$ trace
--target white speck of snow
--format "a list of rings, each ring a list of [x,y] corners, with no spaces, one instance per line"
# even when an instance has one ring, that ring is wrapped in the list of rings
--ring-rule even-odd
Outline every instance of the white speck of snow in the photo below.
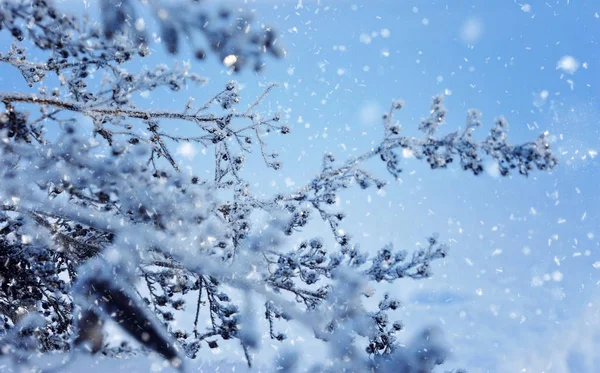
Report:
[[[476,293],[478,296],[482,296],[483,294],[483,290],[481,288],[477,288],[479,289],[476,289]]]
[[[196,156],[197,152],[196,148],[190,143],[182,143],[177,149],[177,154],[182,155],[182,156],[187,158],[187,159],[191,160]]]
[[[230,67],[234,65],[237,61],[237,56],[233,54],[229,54],[231,55],[227,55],[223,60],[223,63],[225,66]]]
[[[500,172],[498,162],[494,161],[491,161],[486,164],[485,169],[486,173],[490,176],[494,178],[499,178],[500,176]]]
[[[561,264],[560,261],[556,255],[554,258],[555,265],[556,264],[558,266],[562,265]]]
[[[369,44],[373,41],[372,40],[371,36],[365,33],[362,33],[359,38],[359,41],[364,44]]]
[[[468,258],[465,258],[466,263],[470,266],[473,266],[473,262]]]
[[[598,151],[594,150],[595,149],[592,149],[588,150],[588,152],[589,156],[593,159],[598,155]]]
[[[413,158],[414,156],[414,154],[412,150],[405,148],[402,151],[402,153],[403,157],[408,159],[409,158]]]
[[[460,37],[463,42],[471,45],[477,43],[481,38],[483,34],[483,22],[478,18],[470,18],[465,21],[462,26],[460,32]]]
[[[593,267],[597,269],[600,269],[600,261],[597,261],[593,263]]]
[[[524,246],[522,250],[523,254],[526,256],[530,255],[531,253],[531,248],[527,246]]]
[[[532,278],[531,282],[531,286],[534,287],[539,287],[543,285],[543,280],[538,276],[536,276]]]
[[[169,16],[169,15],[166,9],[164,8],[160,8],[158,11],[158,17],[162,20],[166,20]]]
[[[557,70],[561,70],[566,73],[573,74],[577,71],[580,65],[578,61],[573,57],[568,55],[561,57],[561,59],[557,62],[557,66],[556,68]]]
[[[114,264],[118,263],[121,257],[121,253],[117,250],[113,248],[109,248],[111,249],[106,250],[104,254],[104,258],[110,263]]]
[[[567,84],[569,84],[571,90],[574,90],[574,81],[570,79],[568,79],[566,80]]]
[[[562,281],[563,277],[563,274],[559,271],[554,271],[552,275],[552,279],[556,282],[558,282]]]
[[[135,23],[135,27],[137,31],[141,31],[145,30],[145,22],[143,18],[138,18]]]
[[[495,316],[498,316],[499,312],[498,314],[498,306],[492,304],[491,306],[490,304],[490,309],[491,313]]]
[[[549,96],[549,92],[547,90],[543,90],[538,93],[534,95],[534,99],[533,103],[536,107],[540,108],[544,106]]]
[[[390,55],[390,53],[388,49],[384,49],[381,51],[381,55],[384,57],[389,57]]]
[[[422,24],[426,26],[430,23],[429,22],[428,18],[423,18],[422,20]]]
[[[382,38],[387,38],[391,36],[391,33],[389,29],[385,28],[380,31],[380,34]]]
[[[412,8],[413,13],[418,13],[419,10],[418,7],[416,7],[416,6]]]
[[[529,4],[526,3],[521,6],[521,10],[526,13],[527,13],[531,12],[532,8],[530,4]]]
[[[290,187],[296,184],[295,183],[290,177],[287,177],[285,180],[285,182],[286,186]]]
[[[364,125],[375,125],[379,124],[380,119],[383,108],[376,102],[371,102],[366,103],[362,105],[359,112],[359,116],[360,122]]]

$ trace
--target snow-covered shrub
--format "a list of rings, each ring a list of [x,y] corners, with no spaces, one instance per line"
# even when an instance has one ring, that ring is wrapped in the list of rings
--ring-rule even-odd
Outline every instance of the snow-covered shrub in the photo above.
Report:
[[[447,167],[454,162],[478,176],[485,155],[498,161],[501,175],[552,169],[556,163],[544,134],[531,143],[515,146],[507,142],[507,121],[499,118],[484,142],[475,141],[471,133],[481,124],[478,112],[469,111],[465,130],[434,137],[446,114],[442,95],[433,98],[430,115],[420,123],[424,138],[405,137],[394,116],[404,103],[395,100],[384,117],[381,142],[361,155],[338,162],[333,154],[325,154],[321,169],[311,181],[293,193],[262,198],[253,194],[243,173],[247,154],[257,148],[268,168],[281,169],[277,154],[268,149],[264,135],[271,133],[293,136],[278,113],[261,113],[261,103],[276,85],[267,86],[263,95],[243,107],[236,82],[231,82],[202,106],[190,101],[179,110],[141,107],[132,100],[133,94],[167,87],[175,93],[188,83],[205,83],[205,79],[170,63],[134,72],[127,70],[127,62],[146,57],[150,52],[146,26],[140,12],[149,11],[155,16],[166,51],[177,54],[182,39],[196,47],[198,35],[203,35],[210,49],[196,49],[198,59],[211,52],[236,72],[250,62],[259,71],[264,55],[282,56],[273,30],[248,31],[252,21],[226,9],[211,17],[198,1],[148,2],[102,0],[102,25],[61,12],[50,0],[4,1],[0,16],[1,29],[12,34],[16,42],[0,53],[0,61],[17,69],[36,93],[0,91],[3,110],[0,116],[0,323],[2,353],[19,355],[27,351],[70,351],[77,345],[110,353],[102,338],[102,322],[112,319],[144,346],[180,365],[184,355],[194,359],[202,348],[214,348],[233,341],[241,347],[250,366],[259,346],[260,325],[265,325],[272,340],[283,341],[286,320],[297,320],[330,346],[330,362],[314,362],[313,371],[427,372],[443,362],[446,352],[434,331],[426,331],[409,346],[399,346],[395,335],[405,326],[389,314],[401,305],[392,295],[372,293],[372,283],[431,277],[431,262],[446,257],[449,248],[433,234],[426,246],[410,252],[389,246],[361,250],[341,228],[346,215],[333,206],[340,192],[353,186],[382,188],[387,184],[362,167],[365,161],[378,157],[394,179],[402,172],[399,152],[408,151],[435,169]],[[180,171],[174,143],[192,142],[214,153],[214,173],[209,177],[189,176]],[[315,237],[290,248],[285,238],[300,231],[313,219],[320,219],[329,227],[336,244],[332,246]],[[179,135],[168,129],[173,120],[194,127],[194,135]],[[177,311],[194,312],[194,323],[187,328],[175,324]],[[299,367],[291,353],[276,364],[286,372]],[[256,229],[255,212],[269,216],[268,228]],[[366,298],[378,299],[378,310],[370,310],[363,304]],[[257,323],[254,309],[261,304],[265,323]],[[202,328],[201,316],[211,319],[208,328]],[[29,315],[43,316],[32,323]],[[36,58],[31,58],[27,48],[33,49]],[[197,300],[189,305],[190,293]]]

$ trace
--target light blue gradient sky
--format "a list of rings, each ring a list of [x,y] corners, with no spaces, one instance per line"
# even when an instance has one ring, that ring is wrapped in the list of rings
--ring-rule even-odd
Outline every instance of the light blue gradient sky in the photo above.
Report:
[[[600,289],[599,246],[599,158],[593,157],[600,147],[600,109],[598,98],[600,91],[600,1],[532,1],[529,6],[510,1],[301,1],[250,1],[231,4],[255,10],[262,20],[278,29],[288,57],[282,61],[269,60],[264,73],[258,76],[248,71],[234,78],[243,83],[243,101],[258,96],[265,82],[279,82],[283,85],[266,99],[264,108],[284,110],[293,132],[289,137],[268,139],[272,149],[279,149],[283,163],[282,171],[265,170],[257,161],[245,170],[255,189],[268,194],[299,187],[318,171],[323,152],[331,151],[341,159],[367,150],[381,135],[378,118],[394,98],[403,98],[407,104],[398,117],[407,133],[414,135],[420,118],[428,113],[430,96],[446,92],[449,115],[442,134],[463,126],[467,108],[482,110],[485,126],[478,133],[482,139],[496,116],[504,115],[511,125],[510,135],[515,143],[533,139],[541,132],[549,130],[561,162],[552,174],[536,173],[529,177],[495,178],[493,172],[477,177],[456,169],[432,171],[415,159],[406,159],[402,182],[391,182],[382,195],[370,190],[345,192],[339,204],[349,215],[344,227],[366,248],[374,251],[387,242],[409,249],[435,231],[452,246],[451,257],[436,267],[433,280],[401,283],[388,289],[402,298],[406,307],[398,314],[407,322],[407,335],[426,325],[441,325],[454,351],[448,368],[463,366],[474,372],[586,372],[600,370]],[[138,101],[147,107],[183,108],[188,95],[208,97],[232,78],[216,61],[192,62],[195,71],[212,79],[207,88],[191,88],[174,98],[164,91]],[[1,89],[22,88],[7,66],[0,66]],[[209,155],[199,154],[185,163],[199,173],[212,165]],[[580,66],[573,74],[557,68],[559,59],[572,55]],[[164,56],[157,46],[147,63],[159,62]],[[382,163],[372,162],[374,172],[386,178]],[[327,235],[316,223],[309,229]],[[7,37],[0,38],[3,51],[7,47]],[[550,341],[566,341],[566,348]],[[583,351],[579,359],[573,351]]]

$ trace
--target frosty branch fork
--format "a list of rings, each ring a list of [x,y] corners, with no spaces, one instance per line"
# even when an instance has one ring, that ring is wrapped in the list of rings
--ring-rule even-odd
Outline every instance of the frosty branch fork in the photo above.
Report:
[[[98,134],[112,144],[114,137],[118,135],[130,136],[129,142],[133,144],[140,141],[153,144],[154,148],[150,160],[156,170],[155,156],[166,158],[173,168],[179,169],[164,140],[194,142],[202,143],[206,148],[211,144],[216,145],[229,138],[234,138],[242,153],[251,151],[252,135],[257,138],[263,158],[268,166],[278,168],[278,162],[270,160],[276,157],[276,154],[266,154],[265,143],[261,136],[272,131],[280,132],[284,134],[289,133],[289,127],[276,123],[280,121],[279,113],[272,116],[261,116],[255,110],[270,91],[278,85],[274,84],[267,85],[262,94],[242,112],[236,111],[231,107],[239,102],[236,82],[229,82],[225,88],[197,109],[193,107],[193,100],[189,100],[183,111],[147,110],[130,105],[114,105],[114,102],[103,100],[98,101],[81,102],[65,99],[45,94],[28,94],[0,92],[0,101],[4,103],[8,111],[14,113],[14,104],[32,104],[40,107],[42,112],[36,123],[46,119],[59,120],[58,113],[66,111],[89,117],[94,122],[94,133]],[[169,133],[160,131],[159,120],[180,120],[194,123],[205,133],[200,136],[176,136]],[[134,126],[122,122],[129,119],[139,119],[146,123],[146,128],[152,136],[144,135],[138,131],[134,131]],[[225,113],[219,115],[203,113],[215,104],[219,104]],[[235,159],[239,167],[242,162],[232,155],[229,148],[226,144],[220,151],[226,153],[224,159]],[[235,128],[229,125],[236,119],[247,119],[251,124]],[[237,175],[237,170],[229,168],[214,177],[219,180],[228,173]],[[125,130],[107,127],[109,125],[124,127]],[[54,108],[49,113],[46,108]],[[27,132],[24,127],[19,130]],[[9,121],[6,115],[3,120]],[[71,118],[70,123],[75,122]],[[35,136],[39,141],[39,136]]]

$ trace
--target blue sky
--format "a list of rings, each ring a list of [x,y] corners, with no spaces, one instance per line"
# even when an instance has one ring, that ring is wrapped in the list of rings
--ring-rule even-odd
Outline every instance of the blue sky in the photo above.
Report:
[[[599,185],[600,117],[600,2],[567,0],[523,3],[504,1],[272,1],[232,2],[235,6],[255,10],[261,20],[277,29],[288,56],[283,60],[269,60],[264,73],[257,75],[248,71],[232,77],[217,61],[192,62],[193,70],[212,80],[206,88],[189,88],[180,96],[159,92],[139,101],[140,106],[182,108],[188,96],[208,97],[233,77],[243,84],[243,101],[258,97],[267,81],[282,84],[264,103],[265,110],[282,110],[293,130],[291,137],[269,139],[270,147],[280,151],[284,168],[280,171],[266,170],[257,163],[245,170],[256,191],[268,193],[297,188],[317,172],[323,152],[331,151],[341,159],[367,150],[381,135],[379,117],[395,97],[405,99],[406,105],[398,117],[407,133],[417,135],[418,120],[427,114],[431,96],[445,92],[449,116],[440,133],[450,132],[464,125],[467,108],[483,111],[484,127],[478,131],[482,139],[496,116],[504,115],[510,124],[513,143],[533,140],[540,132],[549,131],[561,162],[554,173],[499,179],[490,164],[489,173],[476,177],[456,169],[432,171],[415,159],[407,159],[401,182],[391,182],[383,194],[372,191],[350,191],[342,196],[339,206],[349,214],[344,227],[366,248],[375,251],[388,241],[409,250],[435,231],[451,245],[451,257],[436,267],[433,280],[401,283],[387,289],[402,297],[406,307],[398,315],[407,322],[407,336],[427,325],[441,325],[454,352],[447,368],[464,366],[475,372],[591,372],[600,365],[600,277],[599,216],[600,208]],[[209,157],[199,153],[184,163],[198,173],[210,166]],[[2,89],[22,87],[6,66],[0,66]],[[147,64],[151,65],[165,57],[158,46]],[[371,165],[375,173],[385,177],[383,165],[374,161]],[[317,223],[309,233],[328,234]],[[4,34],[0,41],[5,51],[8,42]]]

